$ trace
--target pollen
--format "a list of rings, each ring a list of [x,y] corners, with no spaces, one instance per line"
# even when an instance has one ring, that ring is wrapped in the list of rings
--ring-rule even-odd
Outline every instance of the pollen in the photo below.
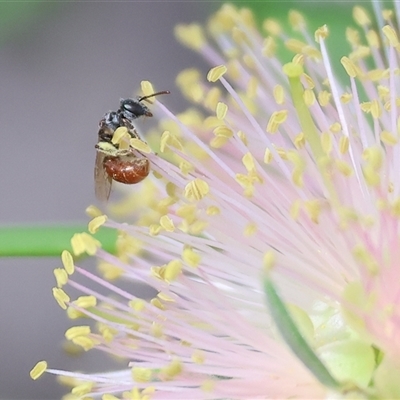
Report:
[[[355,78],[356,76],[360,74],[359,68],[347,57],[342,57],[341,59],[341,63],[344,68],[345,68],[346,72],[350,77]]]
[[[173,134],[168,131],[164,131],[161,137],[160,142],[160,150],[161,152],[165,152],[166,148],[169,147],[173,147],[179,150],[183,150],[183,147],[176,135]]]
[[[101,247],[101,243],[86,232],[80,233],[75,233],[71,239],[71,245],[73,252],[76,256],[80,255],[86,252],[89,255],[94,255],[99,247]]]
[[[133,367],[131,371],[132,379],[136,382],[141,383],[150,382],[152,379],[152,370],[148,368]]]
[[[94,218],[103,214],[101,210],[97,207],[93,205],[91,205],[87,207],[85,211],[86,211],[86,213],[89,217]]]
[[[216,109],[216,115],[219,120],[223,120],[226,116],[228,110],[228,106],[224,103],[220,102],[218,102]]]
[[[227,67],[224,65],[220,65],[213,68],[208,72],[207,76],[207,80],[210,82],[215,82],[219,80],[227,71]]]
[[[36,380],[41,376],[43,375],[47,368],[47,362],[45,361],[39,361],[32,369],[30,372],[30,375],[31,379]]]
[[[166,265],[165,270],[164,277],[167,282],[171,282],[175,280],[182,272],[182,262],[179,260],[172,260]]]
[[[167,366],[162,369],[161,372],[162,377],[166,380],[171,380],[178,375],[183,371],[183,366],[181,362],[179,360],[175,359]]]
[[[97,300],[95,296],[91,295],[86,295],[88,296],[81,296],[72,303],[74,304],[78,307],[87,309],[88,308],[95,307],[97,303]]]
[[[107,220],[107,216],[103,214],[104,215],[97,216],[90,221],[88,225],[88,231],[92,234],[96,233],[99,229]]]
[[[387,25],[382,28],[382,31],[389,41],[390,45],[393,47],[398,48],[399,44],[399,42],[396,31],[391,27],[392,26]]]
[[[61,255],[61,259],[64,267],[68,275],[72,275],[74,271],[74,261],[72,256],[70,252],[66,250],[64,250]]]
[[[209,192],[209,187],[208,183],[203,180],[199,178],[196,178],[185,186],[184,195],[188,200],[193,201],[197,201],[203,199]]]
[[[153,86],[150,81],[144,80],[142,81],[141,82],[141,89],[145,97],[146,96],[150,95],[154,93],[155,93],[154,87]],[[148,101],[152,101],[151,97]]]
[[[323,25],[315,31],[315,36],[314,34],[315,40],[318,44],[321,39],[325,39],[328,37],[329,33],[329,31],[327,25]]]
[[[213,131],[214,134],[219,137],[230,138],[233,136],[233,131],[228,127],[224,125],[219,125],[221,126],[217,126]]]
[[[53,289],[53,295],[60,307],[65,310],[67,309],[67,304],[70,300],[70,297],[60,288],[56,288],[58,287],[54,288]]]
[[[128,140],[129,140],[130,136],[127,128],[125,127],[118,127],[115,131],[112,138],[112,143],[115,144],[121,144],[123,141]]]

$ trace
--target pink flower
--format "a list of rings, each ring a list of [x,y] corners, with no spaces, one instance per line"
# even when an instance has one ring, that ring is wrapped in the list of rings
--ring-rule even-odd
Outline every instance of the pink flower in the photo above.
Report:
[[[340,60],[348,76],[344,87],[334,72],[327,50],[328,30],[324,25],[311,36],[301,15],[291,11],[289,20],[302,39],[289,38],[277,22],[268,19],[264,24],[266,39],[257,31],[250,12],[225,5],[210,19],[207,34],[197,24],[176,27],[177,38],[202,54],[214,66],[204,80],[197,70],[185,70],[176,79],[184,94],[199,107],[176,116],[157,100],[151,111],[160,118],[160,131],[145,137],[155,152],[148,154],[155,177],[135,186],[125,202],[111,207],[136,224],[117,223],[94,211],[89,229],[92,233],[102,224],[120,231],[118,255],[107,254],[88,233],[73,237],[75,253],[97,254],[104,279],[74,265],[70,253],[63,252],[64,270],[57,270],[56,298],[71,318],[87,316],[97,322],[95,331],[87,326],[71,328],[65,336],[86,350],[95,348],[127,359],[127,368],[123,371],[87,374],[47,369],[48,372],[75,378],[72,394],[81,397],[160,399],[248,399],[350,397],[394,398],[400,396],[398,380],[400,348],[398,263],[400,259],[399,226],[400,207],[399,78],[399,47],[394,14],[385,10],[383,26],[375,30],[367,13],[358,6],[353,11],[361,32],[346,31],[353,52]],[[327,388],[306,360],[290,350],[278,331],[280,318],[269,314],[263,282],[266,274],[271,278],[307,343],[339,386]],[[151,300],[135,297],[135,282],[142,282],[155,291]],[[295,56],[283,66],[275,50],[283,43]],[[132,290],[126,291],[108,281],[119,274],[132,283]],[[72,302],[61,285],[81,290],[83,296]],[[48,366],[43,362],[32,372],[35,379]],[[93,288],[79,283],[80,274],[93,281]],[[108,297],[95,290],[96,284],[108,290]],[[149,83],[143,89],[150,93]]]

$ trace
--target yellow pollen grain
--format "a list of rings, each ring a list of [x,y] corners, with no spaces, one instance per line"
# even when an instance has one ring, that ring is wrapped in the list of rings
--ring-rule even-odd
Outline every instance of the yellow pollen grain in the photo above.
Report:
[[[277,132],[281,124],[285,122],[287,118],[288,112],[287,110],[282,110],[278,111],[275,111],[271,116],[267,125],[266,131],[272,134]]]
[[[87,309],[88,308],[95,307],[97,304],[97,300],[95,296],[91,295],[86,295],[88,296],[81,296],[76,299],[73,303],[77,306],[81,308]]]
[[[86,382],[74,387],[71,391],[71,393],[78,396],[83,396],[86,394],[91,392],[94,386],[94,383],[92,382]]]
[[[263,160],[265,164],[268,164],[272,161],[273,157],[270,149],[269,148],[265,148],[267,149],[265,150]]]
[[[152,380],[152,370],[148,368],[134,367],[133,367],[131,371],[131,375],[133,380],[138,383],[142,383],[149,382]]]
[[[282,105],[283,104],[285,100],[285,96],[284,89],[282,85],[276,85],[273,90],[273,94],[275,101],[278,105]]]
[[[219,80],[227,71],[227,67],[224,65],[220,65],[210,69],[210,70],[207,75],[207,80],[210,82],[215,82]]]
[[[179,42],[191,49],[196,50],[200,50],[206,44],[206,40],[201,25],[193,23],[194,24],[186,24],[188,25],[181,24],[177,25],[174,30],[175,36]]]
[[[61,255],[61,257],[62,263],[68,275],[72,275],[74,272],[74,261],[72,256],[70,252],[66,250],[64,250]]]
[[[70,297],[60,288],[55,287],[55,288],[52,289],[53,295],[60,307],[65,310],[67,309],[67,305],[66,303],[70,301]]]
[[[197,201],[203,199],[209,192],[209,187],[208,183],[203,180],[199,178],[197,178],[185,185],[184,195],[188,200],[193,201]]]
[[[31,379],[36,380],[41,376],[43,375],[47,368],[47,362],[45,361],[40,361],[31,369],[30,374]]]
[[[355,6],[353,9],[353,17],[356,22],[361,26],[370,25],[371,23],[370,17],[369,16],[367,12],[363,7],[359,6]]]
[[[332,94],[325,90],[322,90],[318,95],[318,101],[322,108],[328,105]]]
[[[185,263],[194,268],[198,267],[199,264],[201,260],[201,258],[200,254],[194,251],[192,247],[186,245],[183,250],[182,254],[182,258]]]
[[[94,218],[89,222],[88,227],[88,231],[92,234],[96,233],[99,229],[107,220],[107,216],[105,215],[101,215]]]
[[[88,326],[76,326],[69,328],[65,333],[65,337],[67,340],[71,340],[79,336],[86,336],[90,334],[91,332],[90,327]]]
[[[347,57],[342,57],[341,59],[341,63],[344,68],[345,68],[346,72],[350,77],[355,78],[359,73],[358,67]]]
[[[65,269],[63,268],[58,268],[53,270],[54,275],[56,280],[56,284],[58,288],[60,288],[65,285],[68,281],[68,275]]]
[[[172,260],[166,265],[164,277],[167,282],[171,282],[175,280],[182,272],[182,262],[179,260]]]
[[[249,152],[242,157],[242,162],[248,172],[256,171],[255,170],[255,162],[253,157],[251,153]]]
[[[314,36],[316,42],[319,43],[321,39],[326,39],[329,35],[329,31],[327,25],[323,25],[316,30]]]
[[[92,218],[94,218],[103,214],[101,210],[97,207],[93,205],[91,205],[87,207],[85,211],[88,216]]]
[[[398,47],[399,43],[396,31],[391,27],[391,26],[387,25],[382,28],[382,31],[389,41],[390,45],[395,48]]]
[[[381,132],[380,137],[381,141],[386,144],[389,145],[393,146],[393,145],[397,144],[398,140],[398,138],[388,131],[385,130]]]
[[[165,215],[160,218],[160,226],[168,232],[172,232],[176,229],[172,220],[168,215]]]
[[[115,131],[112,138],[112,143],[115,144],[120,144],[123,140],[128,139],[129,139],[130,136],[126,127],[118,127]]]
[[[224,125],[219,125],[221,126],[217,126],[213,131],[213,133],[217,136],[219,136],[227,138],[231,138],[233,135],[233,131],[228,127]]]
[[[313,90],[307,89],[306,89],[303,94],[303,97],[304,101],[308,107],[312,106],[315,102],[316,99]]]
[[[274,251],[270,250],[271,251],[266,252],[263,257],[263,266],[264,268],[267,272],[272,270],[274,267],[276,263],[276,256]]]
[[[323,150],[326,155],[328,155],[331,153],[333,145],[332,144],[332,135],[328,132],[323,132],[320,136],[321,145]]]
[[[339,172],[345,176],[350,176],[353,174],[353,170],[351,166],[345,161],[344,160],[336,159],[335,162],[336,167],[339,171]]]
[[[137,138],[131,138],[130,141],[130,146],[137,150],[146,154],[152,153],[151,152],[151,150],[148,144],[141,140]]]
[[[222,102],[218,102],[216,108],[216,115],[219,120],[223,120],[226,116],[228,110],[228,106],[224,103]]]
[[[341,154],[345,154],[348,152],[349,146],[349,138],[346,136],[341,136],[339,140],[339,150]]]

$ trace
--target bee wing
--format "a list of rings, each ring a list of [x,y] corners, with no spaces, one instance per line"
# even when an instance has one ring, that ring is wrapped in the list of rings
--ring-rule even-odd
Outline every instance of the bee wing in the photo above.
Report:
[[[98,200],[103,201],[107,201],[109,197],[111,189],[112,179],[113,178],[109,177],[104,168],[104,159],[106,155],[100,151],[97,151],[96,156],[94,173],[95,187],[95,194]]]

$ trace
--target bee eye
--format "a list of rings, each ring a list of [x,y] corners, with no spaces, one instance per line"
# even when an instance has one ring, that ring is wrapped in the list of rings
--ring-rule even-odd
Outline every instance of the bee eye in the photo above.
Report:
[[[136,118],[143,115],[147,115],[149,111],[147,107],[141,104],[139,101],[131,99],[125,99],[127,100],[122,100],[120,105],[122,112],[126,112],[130,114],[131,117]]]

